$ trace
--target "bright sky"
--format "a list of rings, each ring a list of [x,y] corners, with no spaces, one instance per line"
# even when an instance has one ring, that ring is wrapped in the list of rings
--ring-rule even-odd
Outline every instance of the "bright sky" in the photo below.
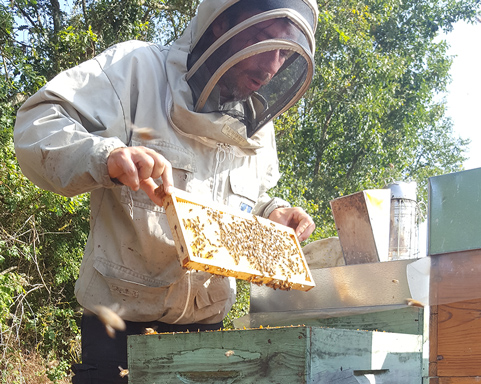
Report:
[[[466,170],[481,167],[481,64],[481,45],[481,23],[469,24],[462,22],[458,22],[451,33],[440,37],[447,41],[450,46],[448,54],[454,57],[450,72],[452,81],[445,96],[447,101],[447,115],[452,118],[454,126],[454,134],[463,138],[472,139],[467,155],[469,159],[465,161],[464,166]],[[419,234],[419,253],[421,257],[426,255],[427,247],[426,243],[427,223],[425,222],[420,225]]]
[[[471,139],[468,155],[469,159],[464,163],[465,169],[469,169],[481,167],[481,44],[481,23],[469,24],[462,22],[458,22],[451,33],[443,36],[451,47],[447,54],[455,56],[451,69],[452,82],[448,88],[446,96],[448,109],[446,114],[453,119],[455,135]]]

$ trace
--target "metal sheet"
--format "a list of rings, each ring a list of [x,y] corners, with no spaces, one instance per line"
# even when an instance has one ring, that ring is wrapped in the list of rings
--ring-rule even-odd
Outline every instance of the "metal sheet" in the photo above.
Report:
[[[388,189],[378,189],[376,190],[367,190],[338,198],[331,201],[330,203],[342,249],[346,265],[369,263],[388,260],[391,191]]]
[[[367,307],[343,308],[304,310],[280,312],[260,312],[250,313],[233,321],[236,328],[249,328],[269,325],[270,326],[287,326],[292,325],[305,324],[321,326],[325,326],[322,320],[333,318],[345,318],[349,316],[374,314],[386,311],[389,312],[406,308],[406,304]],[[400,332],[400,330],[382,329],[382,330],[393,332]],[[375,329],[381,329],[378,324]]]
[[[432,255],[476,249],[481,249],[481,168],[459,172],[429,178],[429,201],[428,224],[428,254]]]
[[[411,297],[407,281],[406,266],[415,261],[411,259],[377,263],[361,264],[311,270],[316,287],[307,292],[293,291],[281,291],[261,286],[251,285],[251,300],[250,313],[265,312],[312,311],[369,307],[383,307],[393,305],[406,305],[406,299]]]

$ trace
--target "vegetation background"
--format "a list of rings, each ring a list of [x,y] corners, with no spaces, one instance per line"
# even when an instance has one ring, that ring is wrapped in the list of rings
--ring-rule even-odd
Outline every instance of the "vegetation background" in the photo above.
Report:
[[[303,206],[315,219],[317,227],[312,240],[336,235],[329,203],[331,199],[367,188],[381,188],[394,180],[417,180],[419,201],[426,201],[426,183],[430,176],[461,170],[467,142],[453,136],[451,120],[445,114],[445,103],[438,96],[448,84],[451,59],[446,53],[446,42],[434,40],[439,32],[451,30],[454,23],[460,20],[474,22],[481,0],[319,0],[319,27],[317,32],[316,75],[310,90],[298,105],[276,121],[279,157],[283,177],[274,193],[297,205]],[[79,326],[80,310],[72,293],[88,231],[89,217],[89,195],[66,198],[37,188],[23,176],[16,161],[12,138],[17,108],[31,95],[59,72],[92,57],[112,44],[130,39],[146,40],[168,45],[179,36],[195,13],[199,0],[77,0],[63,3],[56,0],[2,0],[0,6],[0,266],[0,383],[69,383],[69,365],[79,359]],[[238,302],[226,320],[226,326],[232,326],[232,320],[249,310],[249,286],[239,281]]]

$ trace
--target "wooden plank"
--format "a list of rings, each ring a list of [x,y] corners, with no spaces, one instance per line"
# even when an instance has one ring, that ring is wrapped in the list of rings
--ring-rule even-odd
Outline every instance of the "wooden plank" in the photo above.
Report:
[[[225,276],[231,276],[258,284],[264,284],[275,289],[294,289],[306,291],[312,288],[315,284],[300,245],[293,229],[253,215],[211,202],[206,202],[183,191],[177,190],[173,195],[164,197],[164,208],[183,267]]]
[[[390,214],[391,194],[389,189],[378,189],[361,191],[350,195],[340,197],[330,201],[330,203],[342,249],[343,254],[346,265],[366,263],[373,263],[381,261],[387,261],[389,245],[389,232]]]
[[[249,382],[254,383],[273,383],[265,377],[273,377],[274,372],[279,383],[297,383],[300,377],[306,377],[306,332],[305,328],[286,329],[274,331],[256,332],[255,330],[206,332],[183,334],[144,335],[129,337],[129,381],[138,384],[150,384],[155,382],[170,383],[195,383],[199,382],[214,383]]]
[[[440,377],[463,376],[481,376],[481,299],[472,300],[438,306],[437,359],[437,375]]]
[[[423,309],[410,307],[395,310],[383,311],[354,315],[325,318],[306,319],[302,320],[302,324],[312,326],[321,326],[339,329],[364,330],[371,331],[379,331],[410,334],[423,335]]]
[[[477,384],[481,383],[481,377],[477,376],[475,377],[440,377],[437,382],[430,382],[430,384]]]
[[[481,280],[479,277],[481,273],[481,249],[472,250],[431,256],[430,304],[445,304],[480,298],[481,294]]]
[[[439,377],[441,384],[441,380],[474,376],[481,376],[481,335],[479,331],[481,324],[481,299],[475,296],[480,296],[481,282],[479,275],[479,267],[481,260],[481,249],[437,255],[432,257],[431,273],[430,302],[439,304],[431,315],[430,330],[430,376]]]
[[[479,192],[479,188],[481,177],[481,168],[469,170],[431,177],[428,179],[429,197],[428,202],[429,206],[428,233],[428,249],[429,255],[440,254],[479,248],[481,247],[481,238],[479,230],[481,226],[481,218],[479,211],[481,196]]]
[[[437,377],[437,366],[438,358],[437,360],[438,352],[438,306],[431,306],[430,311],[429,342],[429,377]]]
[[[351,369],[356,372],[370,376],[378,383],[414,384],[421,383],[422,357],[422,336],[381,332],[358,331],[313,327],[310,348],[311,372],[333,372],[346,369]],[[307,380],[307,382],[317,383],[316,379],[312,381]],[[367,382],[365,377],[360,383]]]

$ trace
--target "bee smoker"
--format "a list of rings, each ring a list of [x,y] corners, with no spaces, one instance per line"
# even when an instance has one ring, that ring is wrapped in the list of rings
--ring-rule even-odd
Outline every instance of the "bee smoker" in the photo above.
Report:
[[[416,199],[416,190],[417,186],[416,182],[395,182],[385,187],[391,190],[391,204],[390,227],[390,234],[388,260],[414,259],[418,257],[418,205]]]

